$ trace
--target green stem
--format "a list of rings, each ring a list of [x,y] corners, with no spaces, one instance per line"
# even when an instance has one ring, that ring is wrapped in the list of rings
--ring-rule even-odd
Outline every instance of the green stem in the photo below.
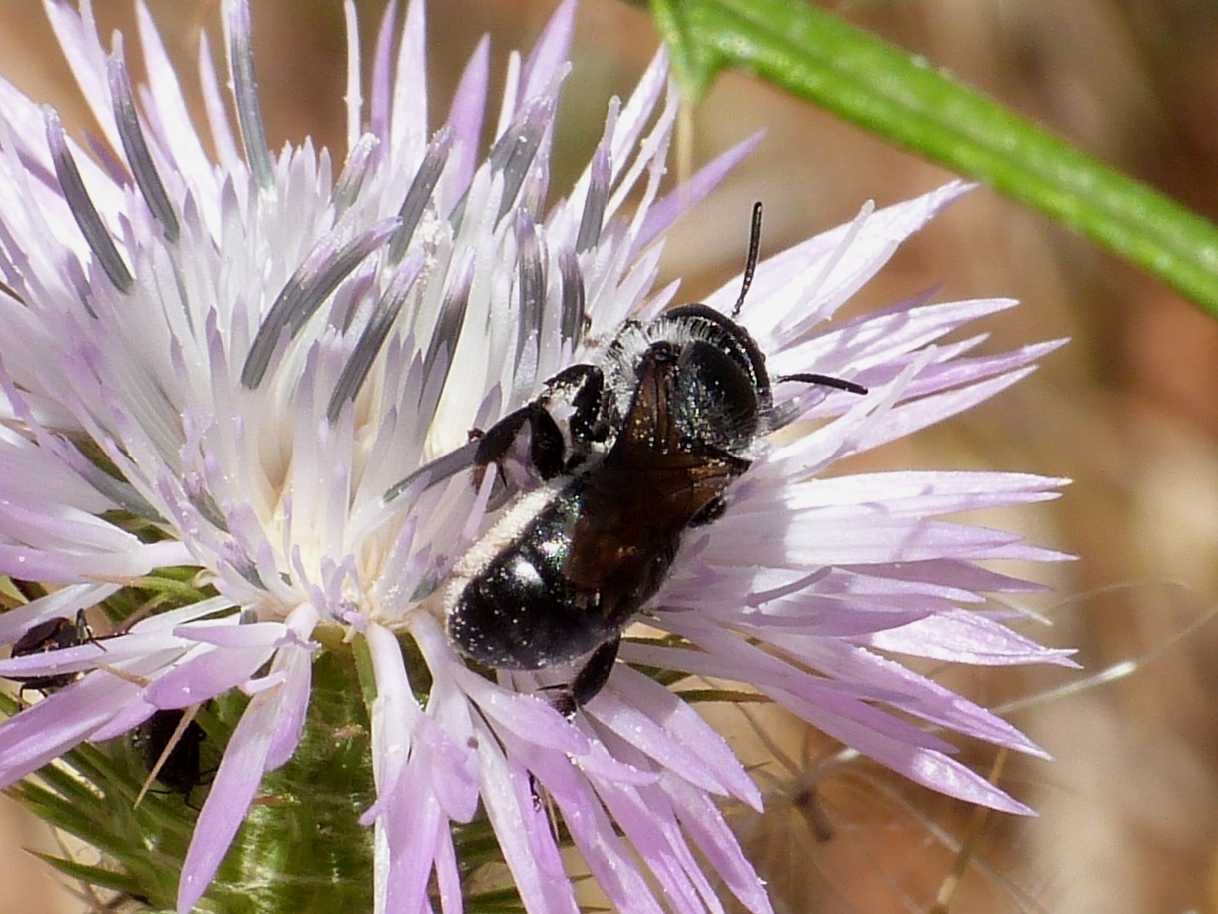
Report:
[[[131,579],[129,586],[140,590],[157,592],[194,601],[202,599],[202,595],[198,589],[190,584],[170,577],[157,575],[150,575]]]
[[[327,914],[340,911],[362,912],[372,910],[373,830],[359,825],[358,818],[374,799],[369,724],[351,653],[322,652],[313,666],[313,680],[308,715],[299,747],[289,764],[265,777],[256,800],[209,893],[224,914]]]
[[[367,912],[373,908],[374,830],[358,824],[360,816],[374,801],[370,722],[376,687],[366,641],[360,639],[318,651],[313,664],[309,705],[300,743],[289,763],[262,778],[254,803],[197,911],[202,914],[329,914],[336,911]],[[235,689],[198,709],[197,718],[207,735],[200,748],[200,782],[184,796],[157,783],[137,807],[135,799],[148,776],[147,755],[135,736],[121,737],[98,746],[83,743],[8,792],[49,823],[96,848],[103,857],[100,865],[53,857],[50,862],[66,874],[102,887],[123,889],[154,907],[168,909],[175,900],[180,871],[209,779],[249,701]],[[505,912],[521,909],[518,894],[503,885],[503,866],[494,831],[483,816],[452,830],[460,874],[476,888],[470,907]],[[407,638],[401,647],[417,688],[430,687],[417,646]],[[18,712],[17,702],[0,693],[0,717]]]
[[[1218,228],[1167,197],[1115,171],[916,58],[799,0],[650,0],[657,23],[671,49],[677,75],[688,94],[698,95],[718,70],[726,66],[743,68],[886,138],[964,174],[974,177],[1074,228],[1158,276],[1210,312],[1218,315]]]

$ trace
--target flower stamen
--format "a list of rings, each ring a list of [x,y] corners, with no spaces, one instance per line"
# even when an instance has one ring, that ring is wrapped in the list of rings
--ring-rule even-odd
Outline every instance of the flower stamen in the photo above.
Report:
[[[243,0],[227,0],[224,20],[228,34],[228,60],[240,130],[248,164],[258,185],[265,191],[273,191],[275,187],[273,168],[258,98],[251,39],[251,28],[248,4]]]
[[[173,245],[179,240],[180,228],[177,216],[155,166],[139,122],[124,61],[121,35],[115,34],[112,53],[107,66],[115,119],[125,154],[136,182],[153,215],[163,226],[165,239]]]
[[[295,337],[336,287],[398,227],[399,219],[393,218],[382,221],[340,246],[340,232],[332,232],[321,239],[282,289],[257,332],[242,369],[241,382],[248,389],[258,389],[281,342]]]
[[[69,208],[86,241],[115,289],[124,294],[129,294],[134,285],[134,279],[116,246],[86,189],[67,142],[59,116],[53,109],[46,107],[44,111],[47,138],[58,180]]]
[[[401,260],[407,249],[448,160],[452,141],[452,129],[445,127],[436,133],[412,182],[399,211],[400,225],[390,241],[386,261],[393,266]]]

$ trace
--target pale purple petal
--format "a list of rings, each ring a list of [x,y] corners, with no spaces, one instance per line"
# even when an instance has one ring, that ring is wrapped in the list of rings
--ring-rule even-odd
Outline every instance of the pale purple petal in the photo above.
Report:
[[[434,621],[428,617],[417,622],[412,629],[435,678],[425,714],[421,713],[413,697],[395,691],[395,706],[409,727],[416,753],[423,761],[419,769],[428,773],[427,779],[448,818],[462,822],[469,821],[475,813],[478,801],[476,756],[470,745],[474,738],[472,717],[465,698],[447,667],[459,663]],[[377,653],[373,657],[378,669],[378,677],[399,678],[399,685],[391,685],[391,689],[400,689],[400,681],[405,679],[405,670],[395,674],[401,663],[400,649],[392,636],[382,631],[376,631]],[[390,765],[400,765],[400,761],[390,760]]]
[[[32,627],[53,618],[72,618],[77,611],[101,602],[119,589],[119,585],[86,583],[69,585],[28,603],[0,614],[0,642],[7,643],[15,642]]]
[[[347,144],[348,156],[355,148],[362,133],[362,77],[361,52],[357,14],[353,0],[344,0],[343,8],[345,31],[347,42],[347,78],[345,99],[347,112]]]
[[[761,795],[730,748],[719,734],[691,707],[668,690],[629,667],[623,666],[616,670],[608,688],[620,694],[625,701],[643,710],[675,738],[698,754],[703,763],[712,771],[719,784],[739,799],[756,809],[761,809]]]
[[[383,812],[381,804],[394,793],[409,755],[412,739],[411,722],[418,711],[407,676],[400,647],[392,633],[375,623],[369,625],[365,633],[377,683],[377,696],[371,709],[373,744],[373,767],[378,793],[378,804],[369,812],[377,816]],[[365,825],[369,817],[365,814]]]
[[[789,373],[815,366],[819,369],[884,363],[937,340],[964,324],[1016,306],[1014,299],[981,299],[947,303],[925,304],[916,300],[894,308],[836,324],[798,344],[784,349],[766,360],[776,374]]]
[[[252,676],[272,655],[274,648],[270,647],[228,649],[216,648],[194,653],[191,657],[161,676],[144,690],[143,697],[161,709],[183,708],[209,699],[239,685]]]
[[[292,644],[278,650],[271,671],[271,675],[282,673],[284,677],[280,700],[280,710],[266,760],[266,771],[274,770],[289,761],[301,738],[310,696],[312,661],[312,649],[304,644]],[[286,623],[298,639],[307,639],[318,619],[318,614],[312,606],[304,605],[295,610]]]
[[[454,850],[451,830],[442,826],[438,831],[435,865],[442,914],[463,914],[463,898],[461,882]]]
[[[189,644],[166,633],[129,634],[106,640],[97,640],[66,648],[38,652],[0,661],[0,676],[10,677],[64,673],[89,669],[105,664],[113,664],[158,652],[189,649]]]
[[[723,914],[723,906],[705,874],[701,863],[695,858],[687,836],[677,821],[675,808],[664,788],[664,781],[657,779],[656,784],[628,793],[632,804],[636,797],[647,812],[647,817],[655,828],[655,833],[644,839],[645,843],[661,845],[667,858],[666,862],[675,872],[675,879],[685,886],[682,895],[687,902],[693,902],[697,910],[703,910],[702,905],[713,914]],[[614,753],[627,760],[641,760],[642,756],[628,743],[615,737],[612,740]],[[608,806],[613,807],[613,799],[605,795],[602,785],[597,788]],[[640,823],[636,828],[649,829],[649,823]],[[692,896],[688,891],[689,886],[694,890]],[[632,836],[632,840],[639,846],[639,842]]]
[[[806,519],[793,515],[787,529],[777,529],[761,520],[734,519],[731,526],[737,544],[714,542],[709,553],[722,565],[769,564],[804,568],[818,565],[911,562],[937,558],[945,554],[977,559],[997,557],[998,549],[1019,541],[1018,536],[1006,532],[952,523],[900,517],[874,517],[862,526],[845,526],[846,522],[863,519],[864,513],[843,512],[837,516],[817,512]]]
[[[973,358],[955,358],[928,367],[910,386],[906,393],[909,398],[917,397],[965,384],[969,384],[1037,362],[1066,343],[1063,338],[1030,345],[999,355]],[[865,371],[854,375],[863,383],[871,383],[871,375]]]
[[[181,625],[233,608],[235,603],[226,596],[220,595],[215,597],[199,601],[176,609],[163,612],[137,621],[130,629],[131,633],[156,632],[171,632]],[[240,614],[229,614],[235,617]]]
[[[696,637],[712,646],[706,650],[668,647],[657,644],[628,643],[622,645],[621,656],[625,661],[666,669],[677,670],[700,676],[734,680],[759,685],[765,683],[797,692],[811,701],[836,706],[865,709],[864,701],[901,701],[902,694],[863,682],[841,682],[812,676],[775,658],[760,654],[739,637],[713,623],[695,628],[678,613],[666,613],[655,618],[656,625]],[[919,734],[916,739],[947,748],[947,744],[926,734]]]
[[[752,866],[744,856],[735,837],[710,798],[673,776],[664,776],[663,788],[675,807],[679,823],[693,839],[711,867],[741,902],[755,914],[772,914],[772,908],[763,883]]]
[[[588,751],[587,742],[577,729],[549,704],[536,696],[515,693],[494,685],[463,668],[451,671],[462,688],[489,718],[522,739],[550,749],[581,756]]]
[[[391,124],[391,143],[389,147],[400,160],[410,164],[416,163],[426,142],[428,110],[427,106],[425,32],[426,0],[410,0],[399,46],[393,92]]]
[[[482,795],[487,815],[495,831],[504,857],[527,909],[532,914],[579,914],[571,884],[566,875],[545,814],[534,806],[523,770],[510,764],[498,748],[496,737],[483,724],[477,723],[477,748],[482,776]]]
[[[454,194],[461,194],[468,188],[475,166],[485,110],[489,71],[489,36],[483,36],[473,52],[459,81],[451,106],[448,123],[453,132],[453,147],[448,168]]]
[[[101,671],[95,671],[0,724],[0,786],[8,786],[87,738],[137,696],[140,686],[121,678]],[[169,660],[173,655],[155,654],[138,660],[116,665],[119,670],[136,677],[150,673]]]
[[[255,695],[243,714],[229,741],[216,776],[200,814],[183,864],[177,899],[178,914],[188,914],[205,891],[244,818],[263,776],[280,712],[281,693],[276,690]]]
[[[429,715],[421,718],[419,722],[428,724],[419,728],[417,753],[430,774],[430,781],[443,811],[450,820],[469,823],[474,817],[478,806],[478,776],[476,755],[469,746],[469,740],[473,738],[472,721],[467,726],[452,719],[465,711],[464,703],[455,692],[450,702],[436,702],[434,692],[429,698]],[[461,731],[469,734],[463,743],[454,738]],[[432,724],[432,713],[439,725]],[[451,709],[452,714],[445,714],[445,709]]]
[[[563,0],[551,17],[534,47],[523,64],[521,82],[523,89],[518,98],[518,106],[535,97],[545,94],[566,62],[573,32],[576,7],[575,0]]]
[[[7,786],[44,764],[87,737],[116,713],[139,688],[107,675],[96,673],[60,691],[0,724],[0,784]]]
[[[959,610],[935,615],[899,628],[873,634],[860,640],[872,647],[929,658],[984,665],[1003,665],[1047,663],[1071,667],[1078,666],[1069,656],[1075,651],[1046,648],[1000,624],[978,614]]]
[[[93,742],[103,742],[128,732],[141,724],[158,711],[157,707],[139,698],[136,698],[127,702],[120,711],[116,714],[106,723],[91,733],[89,739]]]
[[[757,132],[729,149],[698,170],[688,181],[651,205],[633,243],[633,252],[639,252],[651,241],[670,227],[682,214],[691,209],[713,191],[732,169],[753,151],[764,137],[764,132]]]
[[[174,635],[185,640],[226,648],[243,648],[276,647],[290,639],[290,633],[284,624],[275,622],[241,624],[237,618],[216,623],[206,622],[181,625],[173,629]]]
[[[20,579],[74,583],[90,579],[125,579],[137,577],[157,567],[192,563],[193,556],[182,543],[175,541],[164,541],[159,543],[143,544],[135,543],[122,552],[67,553],[63,551],[47,550],[0,544],[0,572]]]
[[[188,183],[197,190],[211,191],[211,193],[198,193],[196,199],[207,207],[209,224],[218,219],[218,212],[214,210],[214,185],[213,169],[188,113],[176,72],[169,60],[159,34],[143,0],[136,3],[137,20],[148,76],[148,89],[155,104],[160,127],[159,138],[166,143],[176,165]]]
[[[768,302],[788,283],[809,275],[821,288],[820,297],[834,302],[848,295],[847,289],[857,288],[879,269],[903,240],[923,226],[945,207],[972,188],[963,181],[954,181],[922,196],[870,213],[860,230],[850,223],[813,237],[759,263],[750,294],[748,311],[750,315],[767,314],[767,321],[749,316],[748,324],[765,352],[781,348],[795,330],[771,337],[766,329],[771,323],[785,320],[790,310],[801,304],[798,300]],[[727,312],[740,291],[738,281],[733,278],[705,299],[707,305]],[[855,236],[848,255],[832,259],[842,242],[851,234]],[[830,273],[823,276],[815,272],[815,265],[823,266],[831,262],[835,264]],[[800,312],[809,313],[805,303]]]
[[[895,564],[881,567],[868,567],[864,569],[855,569],[843,566],[844,570],[856,571],[864,570],[869,574],[898,580],[932,584],[941,583],[948,586],[978,592],[1034,592],[1046,589],[1044,585],[1001,574],[958,559],[940,559],[923,562]]]
[[[1034,368],[1025,368],[964,388],[924,397],[893,410],[882,420],[870,427],[857,445],[858,452],[875,448],[896,439],[913,433],[966,410],[1006,389],[1031,373]]]
[[[894,734],[905,728],[893,717],[887,724],[879,720],[885,715],[877,715],[870,720],[862,721],[845,717],[782,690],[765,688],[766,693],[793,712],[825,733],[911,780],[937,791],[962,800],[1017,814],[1032,815],[1033,811],[963,765],[951,759],[940,750],[914,744],[906,739],[907,733]]]
[[[220,164],[227,174],[238,173],[243,167],[221,95],[206,31],[201,31],[199,49],[199,66],[200,82],[206,115],[210,131]]]
[[[597,738],[589,736],[589,751],[583,755],[571,757],[572,762],[584,773],[608,782],[639,786],[655,783],[658,777],[652,764],[645,761],[639,764],[631,764],[622,761],[608,750],[604,742]]]
[[[90,0],[81,0],[79,12],[71,9],[67,0],[44,0],[44,9],[79,87],[100,128],[113,149],[120,149],[121,145],[115,129],[106,74],[105,52],[99,41]]]
[[[435,853],[437,833],[443,819],[439,804],[433,794],[424,790],[415,794],[402,796],[387,820],[389,843],[393,861],[388,888],[388,905],[391,910],[409,911],[418,910],[423,903]],[[417,760],[412,760],[403,779],[407,783],[420,781],[425,777]]]
[[[917,674],[864,648],[837,640],[811,638],[788,635],[780,639],[770,639],[761,634],[770,643],[826,674],[845,679],[862,679],[884,685],[905,695],[900,707],[907,713],[1009,749],[1044,758],[1048,755],[1037,745],[1007,722],[928,678]]]
[[[687,626],[684,634],[715,657],[751,663],[757,668],[752,685],[826,732],[838,736],[833,727],[840,727],[844,733],[860,729],[873,730],[905,745],[936,753],[951,753],[956,751],[952,744],[880,709],[850,693],[850,688],[859,689],[862,683],[827,681],[807,675],[733,634],[715,631],[712,627]],[[879,699],[901,707],[906,696],[898,690],[889,692]],[[882,694],[878,686],[867,682],[866,688]],[[851,745],[851,740],[837,736]]]
[[[386,5],[378,31],[374,60],[371,91],[370,129],[384,144],[389,142],[390,102],[392,71],[391,65],[393,42],[397,13],[397,0],[391,0]]]
[[[991,472],[953,472],[900,471],[862,474],[810,480],[789,486],[782,492],[782,504],[786,509],[813,508],[841,505],[883,504],[885,515],[932,515],[1055,497],[1068,480],[1027,474]],[[732,510],[749,510],[748,504]],[[759,504],[751,510],[764,510]]]
[[[671,822],[673,829],[667,829],[663,810],[646,806],[635,791],[613,784],[597,783],[596,788],[597,794],[609,813],[625,834],[640,857],[647,865],[671,907],[682,914],[700,914],[703,910],[697,891],[689,880],[668,837],[675,828],[675,818]]]
[[[628,101],[622,108],[616,122],[610,153],[610,163],[613,170],[612,178],[615,183],[625,169],[630,151],[635,147],[647,122],[664,92],[669,76],[667,55],[662,46],[656,52]]]
[[[602,692],[585,711],[597,721],[629,742],[641,751],[696,786],[713,793],[726,794],[726,790],[701,761],[696,754],[666,733],[664,729],[638,708],[621,700],[610,692]]]
[[[513,748],[547,789],[561,812],[574,841],[600,886],[617,911],[632,914],[661,914],[661,909],[614,831],[612,822],[588,785],[566,759],[554,753],[517,743]]]

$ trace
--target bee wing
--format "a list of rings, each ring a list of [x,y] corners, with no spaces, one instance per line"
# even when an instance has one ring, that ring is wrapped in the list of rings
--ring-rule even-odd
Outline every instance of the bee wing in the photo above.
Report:
[[[609,467],[655,478],[653,485],[659,492],[679,492],[703,479],[722,488],[726,483],[716,481],[725,476],[733,478],[746,470],[750,461],[737,457],[714,442],[706,443],[707,434],[682,436],[682,422],[689,424],[691,404],[682,400],[694,401],[690,390],[680,390],[676,379],[690,373],[683,352],[681,362],[654,350],[643,357],[638,370],[638,383],[619,434],[604,463]],[[723,412],[704,416],[702,421],[713,421],[725,426],[736,421],[729,413]],[[729,430],[732,436],[742,431],[737,428]],[[672,477],[672,481],[664,482],[663,477]]]
[[[672,408],[676,393],[674,379],[676,364],[675,357],[661,349],[654,347],[643,356],[637,370],[637,383],[620,431],[606,459],[607,464],[614,466],[652,467],[667,455],[681,455],[681,443]]]
[[[604,462],[583,477],[582,509],[571,538],[572,547],[564,565],[564,576],[580,589],[598,592],[600,611],[611,621],[621,622],[655,592],[675,554],[679,538],[692,519],[748,467],[748,462],[718,449],[682,440],[674,415],[676,360],[653,350],[640,363],[637,387],[621,430]]]

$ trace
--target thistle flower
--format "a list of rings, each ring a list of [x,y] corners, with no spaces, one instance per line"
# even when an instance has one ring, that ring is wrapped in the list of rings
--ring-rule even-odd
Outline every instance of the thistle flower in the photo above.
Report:
[[[715,805],[724,796],[758,807],[761,795],[722,738],[651,670],[739,681],[909,779],[955,797],[1020,814],[1030,810],[951,758],[952,745],[918,721],[1033,755],[1042,751],[1001,719],[887,658],[890,653],[976,664],[1069,663],[978,610],[986,594],[1035,587],[981,567],[987,559],[1059,559],[1004,532],[938,520],[953,511],[1050,499],[1061,480],[1009,473],[907,472],[829,475],[833,463],[946,418],[1014,384],[1054,342],[995,356],[970,355],[983,338],[938,342],[961,325],[1014,304],[1005,300],[905,304],[835,326],[828,320],[906,238],[967,188],[959,183],[856,219],[761,262],[742,320],[779,374],[815,369],[867,384],[872,394],[793,393],[810,433],[764,446],[718,521],[689,535],[646,620],[668,636],[631,639],[602,694],[568,719],[535,692],[556,682],[558,672],[485,674],[468,668],[447,639],[437,595],[451,567],[487,524],[490,479],[475,487],[464,473],[432,487],[411,474],[532,397],[546,377],[595,353],[628,317],[652,318],[676,297],[676,284],[654,290],[662,231],[720,180],[756,141],[742,142],[666,197],[659,192],[678,102],[659,53],[625,105],[612,100],[595,156],[566,197],[550,203],[548,161],[574,10],[563,3],[528,57],[512,55],[492,149],[478,161],[489,71],[486,40],[473,52],[446,115],[427,111],[423,2],[412,1],[399,34],[394,3],[381,23],[365,105],[354,4],[348,0],[347,156],[339,173],[310,140],[272,152],[262,127],[245,2],[224,4],[227,59],[238,132],[229,124],[205,36],[198,67],[217,162],[208,159],[150,15],[136,2],[148,80],[135,98],[119,36],[104,50],[87,1],[47,0],[46,11],[109,149],[89,153],[67,135],[56,116],[0,82],[0,347],[0,573],[53,585],[48,593],[0,616],[0,640],[12,644],[38,624],[100,605],[113,612],[160,580],[166,591],[107,637],[0,662],[0,676],[82,675],[0,725],[0,784],[39,772],[61,791],[72,786],[46,766],[84,742],[105,747],[163,710],[192,709],[227,696],[235,723],[183,859],[176,907],[224,910],[217,891],[276,892],[274,863],[244,859],[216,875],[266,777],[307,744],[322,694],[366,695],[375,796],[362,815],[375,911],[459,910],[475,858],[463,858],[462,829],[488,821],[525,907],[534,914],[577,910],[560,852],[571,841],[615,907],[630,911],[673,911],[722,911],[699,855],[749,910],[768,912],[766,893]],[[736,278],[706,300],[725,311],[740,288]],[[332,742],[313,772],[341,764]]]

